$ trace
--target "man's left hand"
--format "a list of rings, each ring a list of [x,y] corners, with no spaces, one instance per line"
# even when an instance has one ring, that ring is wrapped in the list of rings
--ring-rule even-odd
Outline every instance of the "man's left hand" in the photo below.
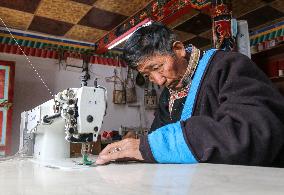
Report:
[[[121,141],[112,143],[112,144],[107,145],[99,155],[98,159],[96,160],[96,164],[100,165],[105,164],[111,161],[116,160],[134,160],[139,161],[143,160],[142,156],[139,150],[140,140],[138,139],[128,138]]]

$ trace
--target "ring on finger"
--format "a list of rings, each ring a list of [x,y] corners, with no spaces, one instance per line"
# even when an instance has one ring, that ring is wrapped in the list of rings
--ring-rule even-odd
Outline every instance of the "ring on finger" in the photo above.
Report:
[[[116,147],[109,153],[113,153],[118,152],[122,150],[120,147]]]

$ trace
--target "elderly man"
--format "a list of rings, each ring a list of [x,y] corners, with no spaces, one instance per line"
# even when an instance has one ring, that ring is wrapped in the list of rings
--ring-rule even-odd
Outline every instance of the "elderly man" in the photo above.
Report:
[[[203,52],[193,46],[185,47],[171,30],[159,23],[154,23],[149,26],[138,29],[125,44],[125,57],[130,67],[134,68],[155,83],[164,87],[159,102],[159,109],[156,111],[150,134],[139,139],[130,138],[108,145],[100,154],[96,162],[98,164],[104,164],[114,160],[122,159],[156,163],[216,163],[284,167],[284,99],[263,72],[247,57],[238,53],[221,51],[213,49]]]

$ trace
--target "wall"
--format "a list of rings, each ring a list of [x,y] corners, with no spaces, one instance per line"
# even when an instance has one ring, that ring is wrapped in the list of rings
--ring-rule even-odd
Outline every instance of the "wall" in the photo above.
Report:
[[[52,98],[44,86],[36,76],[35,72],[31,68],[27,60],[24,56],[2,53],[0,53],[0,60],[14,61],[16,63],[15,78],[13,115],[12,134],[12,150],[14,153],[18,151],[19,137],[20,115],[21,112],[26,111]],[[98,77],[98,84],[107,88],[108,94],[108,107],[107,114],[104,119],[102,129],[108,130],[115,129],[117,130],[121,125],[126,126],[139,126],[140,124],[139,109],[142,115],[142,127],[148,127],[151,125],[153,118],[153,111],[145,111],[143,107],[143,89],[137,86],[136,90],[139,98],[137,105],[142,105],[142,107],[130,107],[126,105],[116,105],[112,103],[112,99],[113,83],[109,83],[105,81],[105,77],[112,76],[114,68],[115,67],[103,65],[94,64],[90,66],[91,74],[91,80],[88,82],[89,86],[93,86],[93,82],[94,76]],[[57,60],[34,57],[29,57],[30,60],[42,76],[53,93],[56,93],[64,89],[72,87],[80,87],[80,72],[68,71],[60,69]],[[126,76],[125,69],[123,69],[124,76]]]

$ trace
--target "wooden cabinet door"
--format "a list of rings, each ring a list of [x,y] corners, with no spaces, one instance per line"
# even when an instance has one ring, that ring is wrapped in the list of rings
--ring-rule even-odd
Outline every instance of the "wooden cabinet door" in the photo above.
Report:
[[[1,61],[0,59],[0,156],[10,155],[11,153],[11,146],[12,142],[11,138],[12,130],[12,114],[13,106],[12,108],[13,97],[15,66],[14,62],[6,61]]]

